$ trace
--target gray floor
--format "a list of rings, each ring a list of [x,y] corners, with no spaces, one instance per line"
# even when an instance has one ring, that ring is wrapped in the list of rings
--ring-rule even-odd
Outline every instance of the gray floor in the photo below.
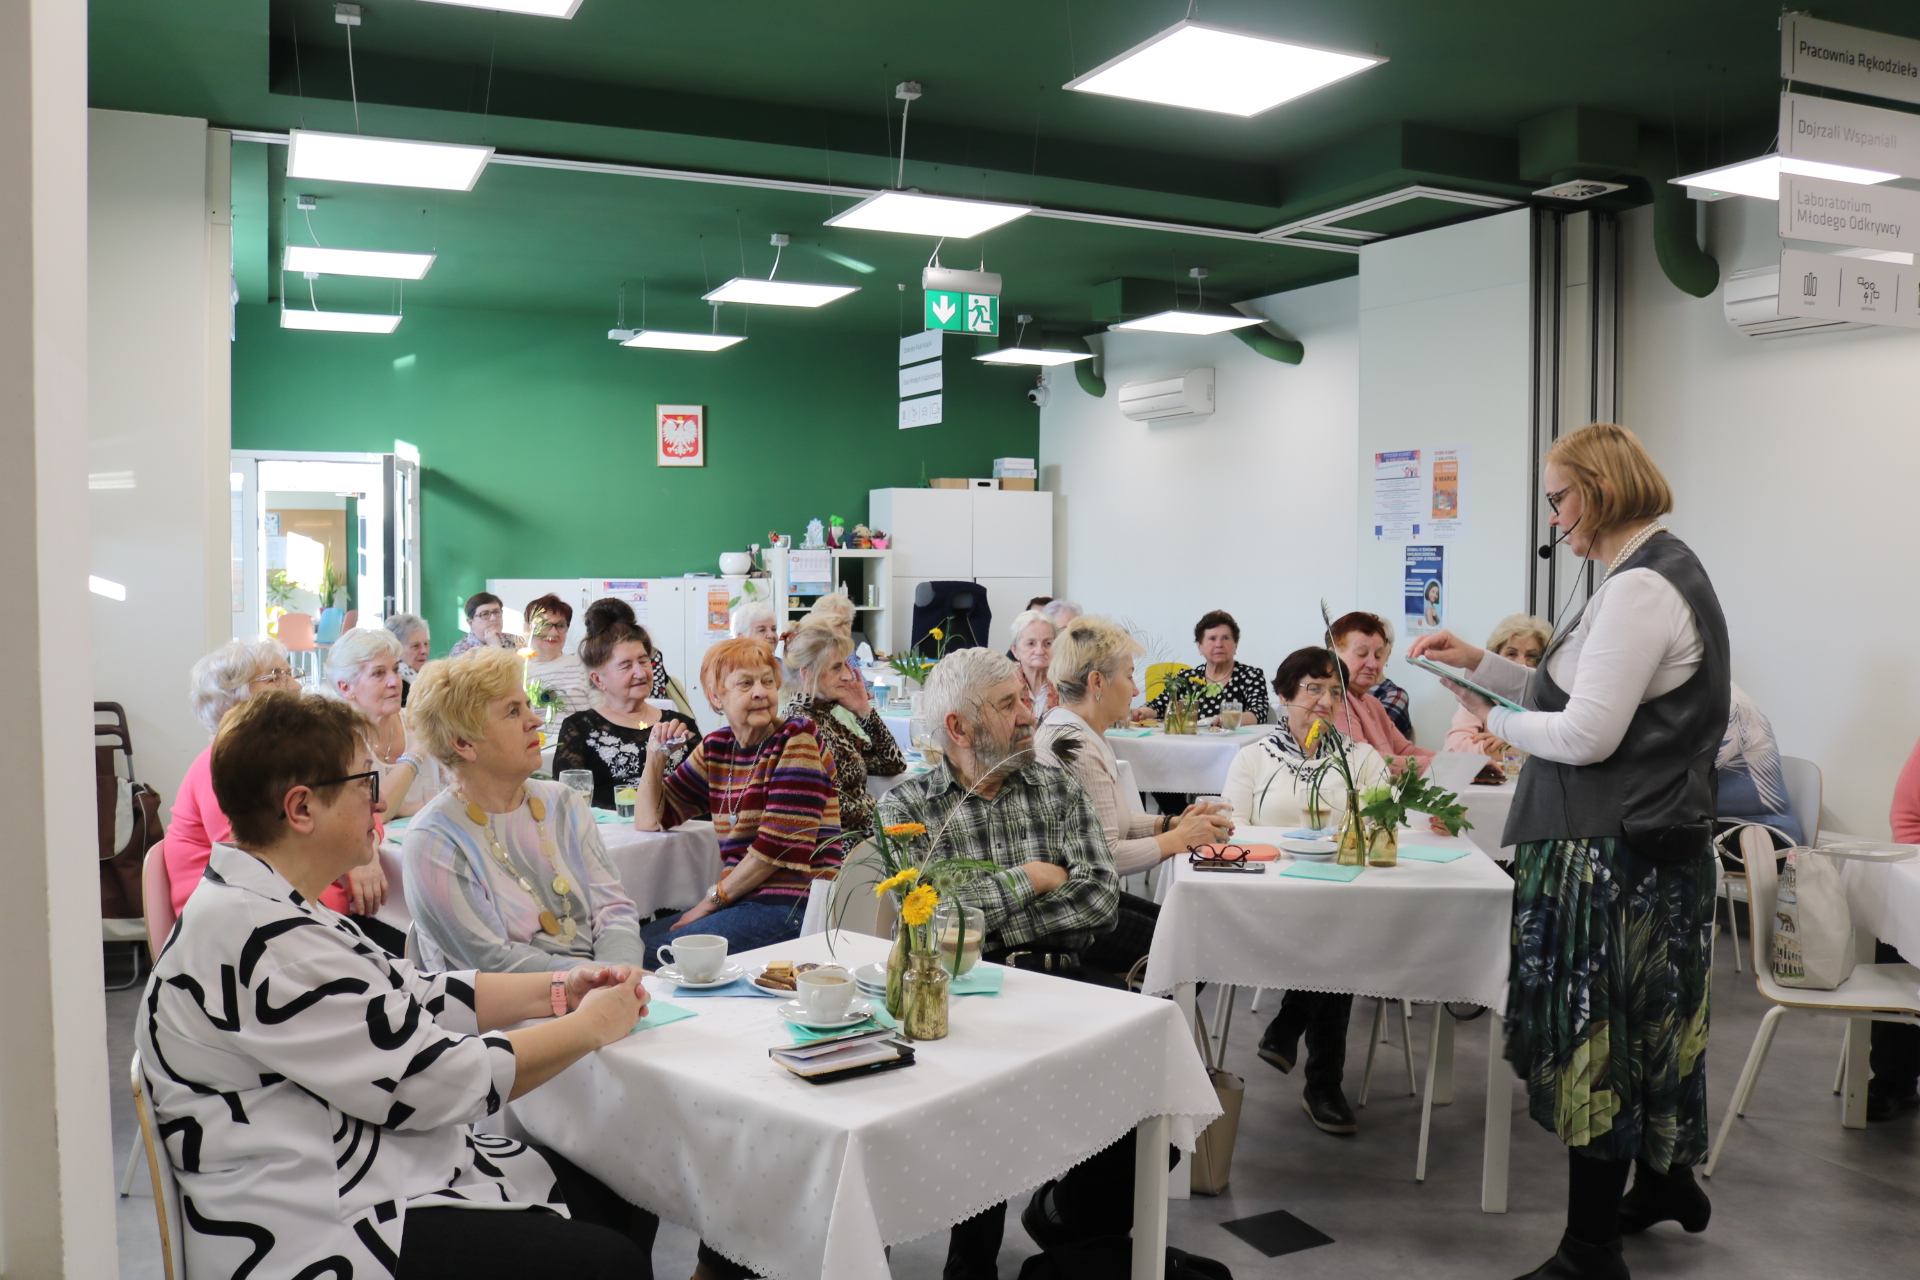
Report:
[[[1437,1280],[1504,1280],[1537,1265],[1552,1249],[1564,1215],[1565,1150],[1516,1110],[1509,1213],[1487,1216],[1478,1209],[1485,1036],[1478,1021],[1460,1028],[1454,1106],[1437,1110],[1428,1182],[1412,1182],[1418,1119],[1417,1100],[1406,1096],[1396,1047],[1355,1138],[1340,1139],[1314,1131],[1299,1106],[1297,1078],[1283,1077],[1253,1057],[1252,1043],[1265,1017],[1248,1014],[1243,991],[1227,1066],[1247,1077],[1247,1094],[1229,1194],[1171,1203],[1170,1242],[1227,1264],[1238,1279],[1415,1276]],[[1668,1223],[1627,1244],[1629,1263],[1639,1277],[1893,1278],[1920,1275],[1920,1112],[1861,1131],[1843,1130],[1831,1089],[1842,1024],[1817,1018],[1785,1019],[1746,1120],[1738,1122],[1716,1177],[1706,1184],[1716,1209],[1711,1229],[1695,1237]],[[1725,945],[1720,948],[1710,1059],[1710,1106],[1717,1126],[1764,1007],[1749,976],[1734,975]],[[1218,1224],[1282,1208],[1334,1238],[1334,1244],[1268,1259]],[[141,1280],[161,1277],[153,1204],[141,1171],[135,1196],[117,1202],[122,1277]],[[939,1277],[945,1234],[894,1247],[893,1270],[902,1280]],[[678,1280],[692,1271],[694,1238],[688,1231],[663,1225],[654,1256],[660,1280]],[[137,991],[109,995],[110,1046],[115,1064],[128,1062]],[[123,1160],[136,1127],[118,1067],[112,1103],[117,1150]],[[1356,1094],[1371,1003],[1358,1001],[1350,1046],[1349,1091]],[[1034,1247],[1011,1220],[1000,1273],[1011,1280]],[[1424,1064],[1427,1014],[1416,1023],[1416,1059]]]

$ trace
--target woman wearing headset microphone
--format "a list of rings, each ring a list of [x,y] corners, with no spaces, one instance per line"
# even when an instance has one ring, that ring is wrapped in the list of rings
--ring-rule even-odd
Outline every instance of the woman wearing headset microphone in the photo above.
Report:
[[[1715,793],[1713,763],[1730,714],[1729,644],[1716,594],[1696,555],[1658,522],[1672,507],[1671,489],[1635,436],[1619,426],[1597,422],[1558,440],[1548,455],[1543,476],[1554,527],[1574,554],[1605,566],[1604,581],[1554,639],[1536,670],[1488,653],[1443,631],[1414,641],[1408,654],[1465,669],[1476,683],[1527,708],[1496,707],[1460,684],[1447,685],[1496,735],[1529,753],[1502,842],[1518,846],[1505,1055],[1527,1083],[1530,1114],[1570,1148],[1568,1225],[1554,1256],[1521,1280],[1626,1280],[1620,1237],[1670,1219],[1694,1233],[1706,1227],[1711,1208],[1690,1171],[1708,1152],[1705,1083],[1711,927],[1717,875],[1710,842]]]

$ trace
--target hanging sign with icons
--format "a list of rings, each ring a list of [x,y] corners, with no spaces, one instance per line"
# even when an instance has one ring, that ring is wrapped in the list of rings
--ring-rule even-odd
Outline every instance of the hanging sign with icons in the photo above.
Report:
[[[1830,318],[1861,323],[1920,328],[1920,270],[1904,264],[1786,249],[1781,253],[1778,310],[1782,316]]]
[[[996,295],[929,289],[925,293],[925,328],[985,335],[997,335],[999,331],[999,299]]]

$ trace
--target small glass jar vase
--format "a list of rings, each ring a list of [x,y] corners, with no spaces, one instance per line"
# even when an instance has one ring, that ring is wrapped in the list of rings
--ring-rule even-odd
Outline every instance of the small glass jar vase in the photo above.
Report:
[[[1346,866],[1363,866],[1367,859],[1368,850],[1365,820],[1359,815],[1358,798],[1350,794],[1342,827],[1338,836],[1338,845],[1335,864]]]
[[[1367,865],[1375,867],[1390,867],[1397,866],[1397,833],[1391,825],[1380,824],[1374,826],[1368,843],[1367,856]]]
[[[911,1041],[945,1039],[949,1029],[948,1006],[951,979],[938,952],[912,954],[903,978],[902,1011],[898,1016],[903,1031]]]
[[[898,1021],[902,1016],[904,989],[904,978],[909,963],[910,949],[909,930],[895,916],[894,937],[886,968],[886,992],[885,1005],[887,1013]]]
[[[932,921],[932,935],[944,965],[951,976],[957,978],[969,972],[979,960],[984,931],[984,915],[977,909],[969,907],[953,898],[943,898],[936,908]]]
[[[1164,717],[1164,733],[1171,735],[1194,735],[1197,730],[1198,715],[1197,706],[1175,699],[1169,701]]]

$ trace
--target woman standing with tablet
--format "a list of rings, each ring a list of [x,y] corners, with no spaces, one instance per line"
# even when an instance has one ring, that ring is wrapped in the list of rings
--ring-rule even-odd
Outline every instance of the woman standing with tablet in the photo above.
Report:
[[[1671,489],[1634,434],[1598,422],[1560,439],[1548,454],[1543,477],[1553,525],[1574,554],[1605,565],[1605,578],[1582,609],[1562,625],[1536,670],[1494,655],[1444,632],[1417,639],[1408,654],[1464,669],[1475,683],[1526,708],[1512,711],[1449,681],[1449,688],[1499,737],[1529,753],[1502,842],[1518,847],[1506,1056],[1527,1082],[1530,1114],[1568,1145],[1571,1158],[1567,1228],[1553,1257],[1521,1280],[1626,1280],[1620,1237],[1672,1219],[1690,1231],[1704,1230],[1711,1210],[1690,1169],[1708,1154],[1705,1059],[1709,1012],[1710,939],[1717,867],[1709,846],[1714,802],[1713,762],[1730,713],[1729,647],[1725,622],[1711,583],[1695,554],[1658,521],[1672,506]],[[1623,1197],[1631,1164],[1634,1188]]]

